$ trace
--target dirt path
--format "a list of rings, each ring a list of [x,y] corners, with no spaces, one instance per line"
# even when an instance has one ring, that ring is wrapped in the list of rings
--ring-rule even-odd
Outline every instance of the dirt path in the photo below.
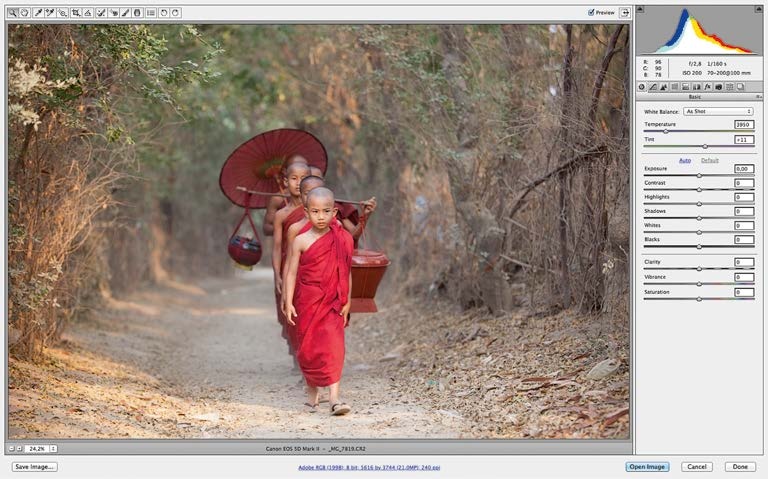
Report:
[[[170,283],[120,299],[110,299],[108,306],[69,326],[63,343],[47,350],[43,365],[9,360],[9,429],[11,438],[422,438],[629,438],[629,357],[628,320],[620,311],[603,315],[580,315],[575,311],[537,312],[522,308],[507,315],[491,316],[482,311],[457,311],[448,304],[399,297],[381,300],[386,307],[377,315],[354,315],[347,331],[347,352],[342,389],[344,399],[353,406],[353,414],[338,418],[329,417],[326,402],[315,415],[304,411],[303,379],[293,369],[275,317],[271,272],[261,269],[232,279],[208,279],[193,285]],[[591,377],[591,370],[608,359],[617,368],[604,377]]]
[[[378,358],[369,357],[358,340],[362,330],[352,325],[347,331],[347,357],[342,385],[343,398],[354,408],[350,416],[329,418],[326,402],[315,415],[303,410],[303,384],[300,374],[294,371],[276,320],[270,270],[259,269],[234,279],[210,279],[191,285],[173,283],[110,302],[110,311],[72,325],[62,346],[49,349],[49,360],[42,368],[16,361],[11,362],[11,437],[167,437],[265,438],[328,437],[360,438],[431,437],[460,437],[465,427],[461,419],[430,409],[417,398],[393,390],[395,381],[384,373]]]

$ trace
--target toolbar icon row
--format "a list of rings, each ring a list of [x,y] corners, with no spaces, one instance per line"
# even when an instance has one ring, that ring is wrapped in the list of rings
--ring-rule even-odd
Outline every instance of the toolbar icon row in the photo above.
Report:
[[[730,92],[746,92],[746,86],[744,82],[653,82],[642,82],[638,84],[638,91],[643,92],[663,92],[668,91],[675,92],[679,91]]]
[[[34,7],[7,7],[6,17],[10,19],[28,18],[41,19],[49,18],[66,19],[127,19],[146,18],[150,19],[159,18],[181,18],[183,10],[179,7],[63,7],[32,6]]]

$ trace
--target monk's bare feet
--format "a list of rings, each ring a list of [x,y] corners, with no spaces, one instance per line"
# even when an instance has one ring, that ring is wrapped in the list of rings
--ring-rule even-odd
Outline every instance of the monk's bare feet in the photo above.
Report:
[[[318,388],[318,397],[317,402],[320,403],[328,403],[330,402],[330,398],[326,395],[323,392],[321,388]],[[303,378],[302,377],[301,384],[304,384],[304,391],[305,393],[309,393],[309,386],[307,386]]]
[[[316,387],[307,386],[307,399],[308,397],[307,403],[315,406],[319,403],[318,398],[319,400],[319,389]]]
[[[336,383],[329,385],[328,388],[329,396],[332,403],[340,403],[340,384],[341,383],[337,382]]]
[[[329,388],[329,401],[331,405],[331,414],[335,416],[344,415],[351,411],[351,407],[347,405],[347,404],[340,400],[340,386],[339,381],[335,383],[330,385]]]

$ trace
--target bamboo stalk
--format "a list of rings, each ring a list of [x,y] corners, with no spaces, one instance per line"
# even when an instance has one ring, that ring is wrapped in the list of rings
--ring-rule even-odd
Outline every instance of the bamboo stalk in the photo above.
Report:
[[[243,192],[254,195],[267,196],[273,196],[286,198],[290,198],[290,195],[281,193],[273,192],[266,192],[250,190],[246,188],[241,186],[237,186],[236,189]],[[334,200],[339,203],[351,204],[360,205],[364,202],[342,199],[338,198]]]
[[[281,193],[273,192],[266,192],[250,190],[246,188],[241,186],[237,186],[236,189],[243,192],[254,195],[265,196],[274,196],[278,197],[289,198],[291,195]]]
[[[347,200],[343,199],[337,199],[339,198],[335,199],[336,202],[341,203],[350,204],[361,205],[364,203],[360,201]]]

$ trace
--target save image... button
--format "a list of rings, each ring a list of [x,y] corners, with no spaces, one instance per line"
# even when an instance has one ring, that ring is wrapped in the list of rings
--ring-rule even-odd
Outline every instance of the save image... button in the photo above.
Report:
[[[669,462],[628,462],[625,464],[626,472],[669,472]]]
[[[12,472],[58,472],[58,463],[54,462],[12,462]]]

